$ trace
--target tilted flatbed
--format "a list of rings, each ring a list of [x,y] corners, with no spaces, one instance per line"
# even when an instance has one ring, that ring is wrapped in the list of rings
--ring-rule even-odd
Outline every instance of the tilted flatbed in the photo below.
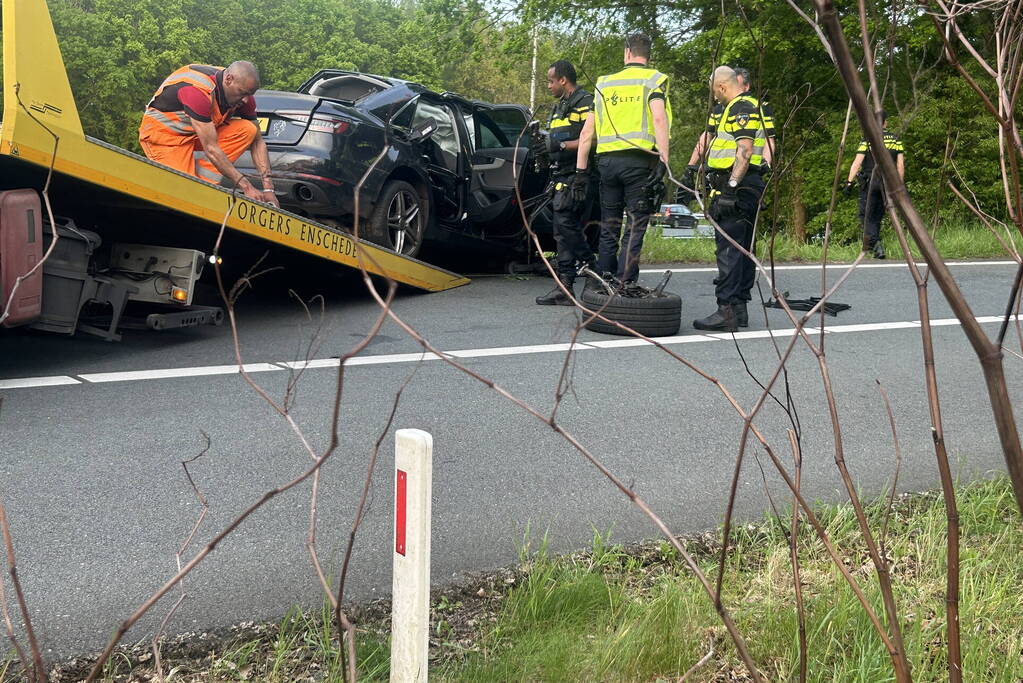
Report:
[[[230,259],[233,245],[246,256],[282,246],[329,264],[368,271],[426,291],[440,291],[467,284],[467,278],[362,240],[337,229],[247,198],[155,163],[140,156],[85,135],[45,0],[4,0],[3,5],[4,110],[0,138],[0,189],[41,188],[51,162],[56,175],[52,195],[55,212],[73,216],[82,211],[111,234],[100,234],[105,241],[149,242],[210,252],[230,206],[223,257]]]

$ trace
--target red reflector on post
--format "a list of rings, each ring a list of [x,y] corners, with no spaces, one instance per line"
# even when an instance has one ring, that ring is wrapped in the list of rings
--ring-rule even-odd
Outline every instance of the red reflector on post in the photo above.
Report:
[[[395,552],[404,556],[406,551],[406,518],[407,496],[407,473],[399,469],[396,473],[395,508]]]

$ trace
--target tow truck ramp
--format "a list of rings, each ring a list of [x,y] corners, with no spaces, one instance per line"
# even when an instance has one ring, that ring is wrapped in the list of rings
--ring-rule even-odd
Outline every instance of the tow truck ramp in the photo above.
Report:
[[[230,206],[227,228],[274,245],[279,245],[349,268],[360,268],[360,261],[368,271],[428,291],[441,291],[469,283],[467,278],[392,251],[292,213],[236,195],[232,206],[232,193],[89,136],[84,133],[45,0],[3,0],[4,113],[0,133],[0,173],[7,175],[5,185],[12,185],[11,175],[37,175],[24,173],[25,164],[45,171],[53,162],[54,172],[83,182],[99,191],[113,191],[128,205],[174,211],[181,215],[181,231],[187,231],[195,249],[208,250],[213,244],[220,225]]]

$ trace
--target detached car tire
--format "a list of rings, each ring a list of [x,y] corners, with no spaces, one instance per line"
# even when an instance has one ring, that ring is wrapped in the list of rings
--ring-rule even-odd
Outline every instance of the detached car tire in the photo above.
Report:
[[[580,300],[588,308],[599,313],[606,318],[626,326],[645,336],[654,337],[676,335],[681,325],[681,300],[678,295],[671,293],[664,293],[647,297],[625,297],[618,295],[611,296],[603,291],[587,287],[583,290]],[[586,329],[596,332],[615,335],[629,335],[625,331],[596,317],[585,325]]]
[[[368,223],[366,237],[370,241],[409,257],[417,256],[422,246],[428,221],[427,204],[414,186],[407,182],[399,180],[392,180],[385,184]]]

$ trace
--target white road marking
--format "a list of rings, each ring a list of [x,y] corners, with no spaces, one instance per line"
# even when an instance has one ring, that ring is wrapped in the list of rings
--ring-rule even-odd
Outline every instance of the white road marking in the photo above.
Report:
[[[920,327],[920,323],[915,321],[900,321],[894,322],[867,324],[860,324],[837,326],[833,328],[825,327],[828,332],[838,333],[885,330],[915,328]]]
[[[283,362],[278,364],[287,368],[297,370],[314,369],[331,368],[338,367],[340,363],[340,358],[329,358],[304,361],[299,361]]]
[[[795,328],[787,328],[783,329],[748,331],[744,331],[733,333],[712,333],[705,335],[716,339],[729,340],[733,338],[740,340],[751,339],[764,339],[773,337],[780,338],[784,338],[791,337],[795,332]],[[820,334],[819,326],[815,329],[808,326],[804,326],[804,331],[808,334]],[[827,327],[826,330],[830,331]]]
[[[598,348],[621,348],[643,346],[652,346],[652,343],[642,339],[632,338],[624,338],[622,339],[591,341],[585,342],[589,345]],[[711,341],[711,339],[705,335],[699,334],[675,336],[655,338],[659,343],[671,345],[683,343],[690,343]]]
[[[346,365],[368,365],[397,363],[414,362],[434,360],[443,360],[442,356],[437,355],[429,352],[420,352],[416,353],[393,354],[373,356],[357,356],[346,361]]]
[[[192,367],[118,372],[79,374],[78,377],[89,383],[100,383],[188,377],[236,374],[240,372],[238,364],[218,366]],[[247,373],[277,371],[284,369],[276,365],[267,363],[254,363],[242,365]]]
[[[564,353],[570,350],[607,349],[652,346],[650,342],[634,338],[622,338],[578,342],[574,345],[565,343],[442,351],[442,355],[425,352],[360,356],[348,359],[346,366],[381,365],[437,360],[447,357],[462,359],[525,355],[543,353]],[[78,379],[68,376],[58,376],[0,379],[0,390],[43,387],[89,383],[103,383],[238,374],[238,365],[223,365],[134,371],[78,374]],[[788,338],[795,332],[792,328],[777,328],[773,330],[750,330],[731,333],[698,333],[657,338],[657,342],[663,345],[741,340],[767,339],[771,337]],[[340,363],[338,357],[284,362],[247,364],[243,366],[247,372],[267,372],[291,370],[337,368]],[[825,326],[826,333],[855,333],[920,328],[920,321],[894,321],[873,323]],[[956,326],[960,324],[956,318],[931,320],[932,327]],[[979,323],[1002,323],[1002,316],[984,316],[976,318]],[[803,329],[809,334],[820,334],[819,326],[807,326]]]
[[[67,376],[50,376],[48,377],[36,377],[0,380],[0,390],[5,389],[30,388],[79,384],[79,381]]]
[[[457,358],[471,358],[513,355],[522,355],[538,353],[566,352],[571,349],[578,350],[593,349],[589,342],[578,342],[574,345],[567,343],[506,347],[446,351],[445,354]]]
[[[429,352],[419,352],[415,353],[389,354],[350,357],[346,362],[347,366],[384,364],[425,361],[430,360],[439,360],[443,357]],[[340,364],[340,358],[319,359],[283,362],[277,364],[286,368],[296,370],[331,368],[337,368]]]
[[[685,273],[718,272],[717,266],[693,266],[695,267],[667,268],[655,268],[641,269],[640,273],[662,273],[669,270],[673,273]],[[945,264],[951,267],[974,266],[1018,266],[1017,261],[962,261],[960,262],[949,262]],[[906,263],[901,261],[892,261],[884,263],[864,263],[858,266],[856,270],[865,269],[876,269],[907,268]],[[820,264],[801,264],[799,265],[779,265],[773,268],[777,271],[802,270],[820,270]],[[825,266],[829,269],[847,269],[852,265],[848,263],[830,263]],[[926,268],[927,264],[919,261],[916,266]],[[770,270],[769,265],[764,265]]]

